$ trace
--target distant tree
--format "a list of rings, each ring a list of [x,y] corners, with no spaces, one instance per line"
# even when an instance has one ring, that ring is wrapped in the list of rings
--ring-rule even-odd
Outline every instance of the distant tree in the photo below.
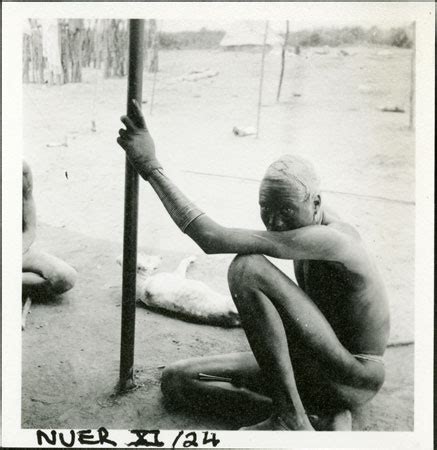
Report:
[[[359,26],[356,26],[351,28],[351,34],[353,37],[355,42],[359,42],[364,41],[366,37],[366,33],[364,29],[363,28]]]
[[[317,32],[313,32],[307,37],[302,39],[299,43],[300,46],[312,47],[316,47],[321,45],[322,41],[320,34]]]
[[[403,48],[411,48],[412,44],[412,37],[410,36],[408,28],[393,28],[390,30],[383,30],[376,26],[366,29],[358,26],[353,27],[331,28],[319,28],[311,31],[307,30],[301,30],[290,34],[289,41],[290,45],[313,46],[329,45],[333,47],[343,45],[359,45],[365,43],[376,45],[386,45],[395,46]]]
[[[381,29],[376,26],[373,26],[367,31],[366,36],[366,41],[372,44],[379,44],[383,43],[384,35]]]
[[[82,54],[83,48],[84,28],[83,19],[59,19],[59,26],[61,49],[61,62],[63,74],[63,79],[64,83],[73,82],[82,82]]]
[[[159,36],[159,44],[161,48],[170,49],[179,49],[180,47],[180,43],[179,41],[173,33],[163,32],[161,32]]]
[[[82,82],[82,56],[84,33],[84,28],[83,19],[71,19],[68,21],[69,29],[69,37],[71,65],[71,82]]]
[[[32,44],[31,35],[27,33],[23,33],[23,43],[22,66],[22,75],[24,83],[30,83],[30,70],[32,59]]]
[[[412,41],[410,37],[408,35],[405,29],[401,28],[392,28],[390,31],[389,35],[388,44],[394,46],[402,48],[411,48],[412,46]]]
[[[221,30],[210,30],[203,28],[198,31],[185,31],[172,33],[168,32],[159,32],[159,44],[160,48],[171,49],[182,49],[186,48],[195,49],[206,49],[217,48],[220,42],[226,33]]]
[[[128,37],[127,24],[126,20],[118,19],[104,19],[104,52],[103,56],[104,62],[104,77],[122,77],[126,75],[127,71],[127,55]]]
[[[44,63],[42,41],[42,36],[41,27],[35,19],[29,19],[29,23],[31,28],[30,43],[30,55],[31,77],[28,77],[35,83],[44,83]]]
[[[91,27],[87,27],[84,31],[84,36],[82,46],[82,66],[87,67],[91,66],[91,62],[93,61],[94,45],[94,38],[95,30],[90,28]]]

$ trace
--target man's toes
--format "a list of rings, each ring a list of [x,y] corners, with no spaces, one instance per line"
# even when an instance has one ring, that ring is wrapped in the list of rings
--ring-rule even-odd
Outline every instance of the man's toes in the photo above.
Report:
[[[345,410],[338,413],[333,416],[332,425],[332,431],[351,431],[352,429],[352,418],[351,411],[349,410]]]
[[[313,427],[318,431],[352,431],[352,416],[350,410],[343,410],[338,412],[327,415],[310,415],[308,416]]]

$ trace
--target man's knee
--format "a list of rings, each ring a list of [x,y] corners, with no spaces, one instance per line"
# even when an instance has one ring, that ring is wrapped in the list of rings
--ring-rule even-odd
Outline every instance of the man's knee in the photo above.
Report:
[[[49,281],[51,286],[52,291],[57,294],[61,294],[71,289],[76,284],[77,274],[76,270],[69,266],[67,266],[58,271]]]
[[[183,400],[183,390],[192,379],[192,374],[190,370],[190,365],[184,361],[179,361],[168,366],[163,370],[161,380],[161,390],[166,400],[172,403],[181,403]]]
[[[253,287],[263,272],[263,268],[267,260],[264,255],[256,254],[252,254],[248,255],[237,255],[230,264],[228,271],[228,283],[231,291],[245,286],[249,286]]]

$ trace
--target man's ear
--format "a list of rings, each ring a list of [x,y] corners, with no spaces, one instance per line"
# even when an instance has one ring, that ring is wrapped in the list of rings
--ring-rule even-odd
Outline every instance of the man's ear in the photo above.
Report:
[[[315,217],[319,212],[321,207],[321,197],[319,194],[315,194],[313,198],[314,212]]]

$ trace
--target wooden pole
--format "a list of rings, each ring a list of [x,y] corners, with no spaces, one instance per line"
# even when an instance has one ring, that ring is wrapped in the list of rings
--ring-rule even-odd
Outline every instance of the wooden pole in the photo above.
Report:
[[[150,115],[152,115],[154,103],[154,98],[155,92],[156,82],[158,67],[158,53],[159,37],[159,33],[157,24],[156,24],[154,40],[153,41],[153,52],[152,61],[156,61],[153,65],[153,80],[151,97],[150,106]]]
[[[413,43],[412,47],[411,64],[411,69],[410,92],[410,107],[409,128],[414,130],[415,126],[415,81],[416,75],[415,71],[416,61],[416,22],[414,21],[412,25],[412,37]]]
[[[285,57],[286,49],[289,33],[289,20],[287,20],[286,23],[286,32],[282,49],[281,58],[281,69],[279,82],[277,94],[277,99],[276,97],[277,102],[279,102],[281,90],[283,79],[285,64]]]
[[[118,391],[125,391],[135,386],[133,376],[135,332],[136,276],[137,262],[137,233],[138,211],[138,174],[126,158],[125,175],[124,226],[123,249],[122,309],[121,328],[120,373]],[[141,106],[142,98],[143,58],[144,26],[144,19],[130,19],[129,24],[129,57],[128,80],[127,115],[132,116],[133,110],[132,99],[136,100]]]
[[[269,23],[270,22],[266,21],[265,28],[263,43],[262,55],[261,68],[260,82],[259,87],[258,106],[257,113],[256,138],[260,137],[259,136],[260,114],[262,98],[262,92],[264,73],[265,55],[267,38]]]

